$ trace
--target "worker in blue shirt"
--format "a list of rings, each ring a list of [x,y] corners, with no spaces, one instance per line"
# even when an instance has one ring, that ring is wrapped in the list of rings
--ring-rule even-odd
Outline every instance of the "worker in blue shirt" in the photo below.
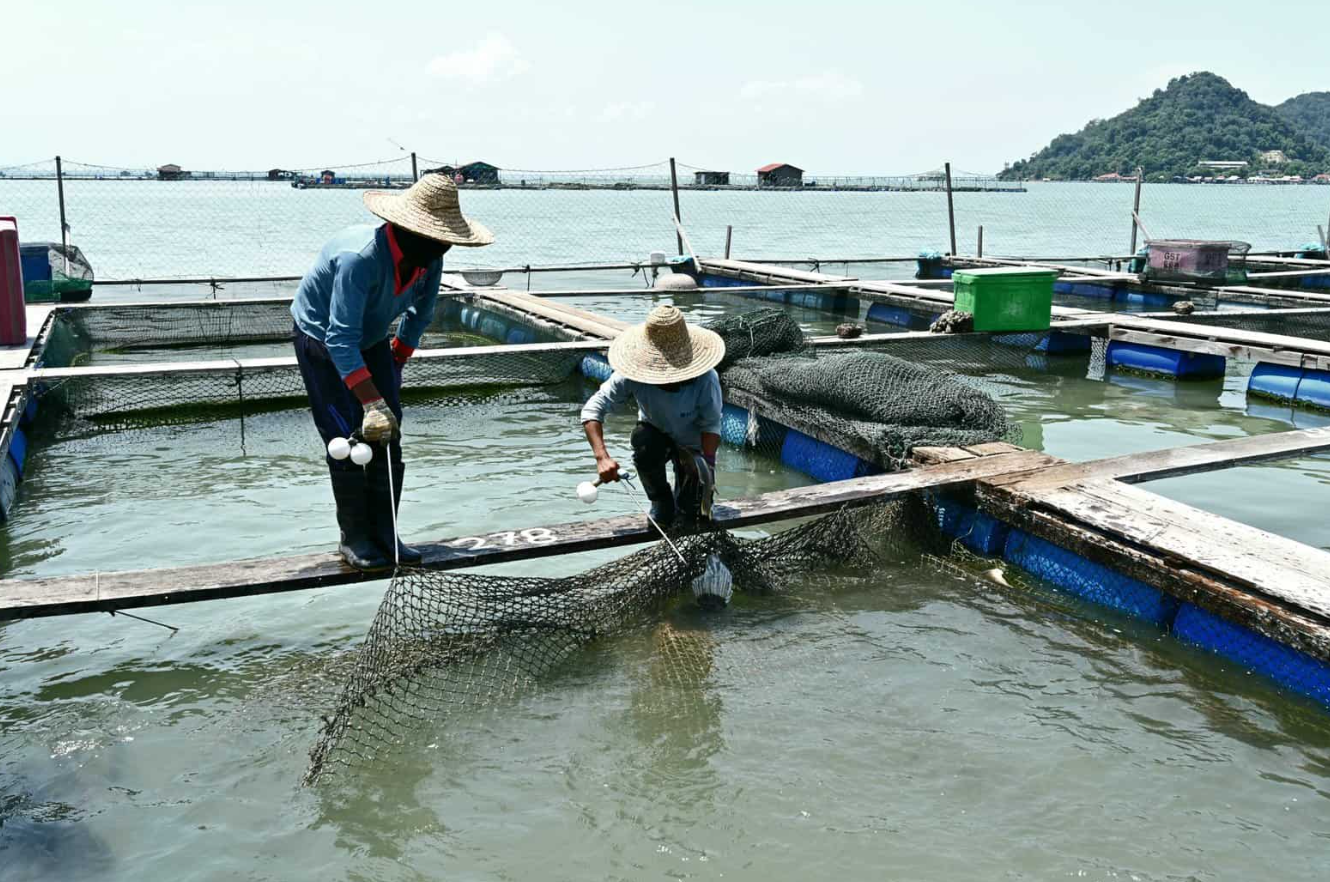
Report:
[[[316,426],[325,443],[357,433],[367,442],[378,445],[398,439],[402,415],[400,401],[401,372],[431,321],[440,285],[443,255],[453,246],[484,246],[494,241],[488,228],[461,215],[456,186],[444,175],[427,175],[405,191],[367,191],[362,198],[367,208],[386,223],[351,227],[338,233],[323,247],[313,267],[304,275],[292,304],[295,350]],[[363,469],[346,459],[327,457],[341,536],[338,550],[348,565],[367,570],[387,568],[395,560],[408,564],[420,562],[421,554],[396,539],[392,519],[400,500],[404,471],[399,444],[390,444],[388,457],[381,448]]]
[[[714,495],[716,455],[720,442],[722,398],[716,367],[725,355],[724,341],[713,331],[687,325],[680,311],[671,305],[653,308],[645,323],[625,330],[610,346],[608,356],[613,373],[586,404],[580,415],[602,482],[618,481],[620,465],[608,452],[604,443],[603,424],[606,413],[631,395],[637,402],[639,421],[632,434],[633,461],[640,483],[651,504],[651,525],[668,530],[682,514],[685,527],[710,519]],[[676,485],[672,491],[666,478],[666,464],[672,462]]]

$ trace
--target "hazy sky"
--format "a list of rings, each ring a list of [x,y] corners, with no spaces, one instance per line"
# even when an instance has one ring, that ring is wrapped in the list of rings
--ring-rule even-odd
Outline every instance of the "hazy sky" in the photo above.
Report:
[[[675,2],[341,2],[78,2],[74,0],[5,0],[0,47],[4,110],[0,112],[0,166],[62,155],[79,161],[136,166],[175,162],[192,169],[307,167],[387,158],[397,152],[390,140],[437,159],[484,159],[507,168],[560,169],[639,165],[674,155],[692,165],[747,171],[768,161],[786,161],[823,173],[916,173],[950,160],[959,169],[990,172],[1043,146],[1054,135],[1127,108],[1175,75],[1208,68],[1267,104],[1330,85],[1324,6],[1308,2],[1209,2],[1021,3]]]

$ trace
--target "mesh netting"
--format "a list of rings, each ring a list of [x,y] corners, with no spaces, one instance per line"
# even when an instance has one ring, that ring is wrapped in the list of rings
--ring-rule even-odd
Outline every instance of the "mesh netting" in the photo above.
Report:
[[[914,446],[961,446],[1019,438],[1019,430],[990,395],[961,381],[951,372],[877,351],[818,351],[806,345],[798,324],[778,309],[765,308],[710,324],[726,341],[727,356],[720,373],[727,401],[760,412],[764,418],[799,430],[888,469],[899,468]]]
[[[1159,319],[1233,329],[1298,337],[1330,343],[1330,309],[1292,309],[1288,310],[1260,310],[1232,312],[1197,312],[1186,315],[1158,314]]]
[[[59,435],[73,435],[188,422],[215,417],[219,408],[234,408],[241,414],[251,410],[282,408],[304,403],[306,392],[295,359],[283,359],[279,365],[241,364],[227,370],[177,370],[46,377],[40,380],[42,414],[57,417]],[[480,347],[461,353],[433,356],[425,352],[408,362],[403,371],[403,393],[406,397],[454,392],[475,388],[548,385],[571,378],[586,352],[580,349],[558,349],[488,352]]]
[[[356,658],[355,668],[313,749],[305,782],[311,783],[336,769],[392,760],[394,754],[423,738],[435,738],[450,715],[508,700],[539,684],[542,678],[592,642],[647,625],[702,572],[709,554],[717,554],[733,573],[735,589],[752,594],[776,593],[802,573],[834,567],[867,567],[938,548],[922,501],[906,499],[835,513],[766,538],[745,540],[722,530],[683,537],[677,543],[687,564],[663,543],[573,576],[561,578],[508,577],[402,568],[395,575]]]

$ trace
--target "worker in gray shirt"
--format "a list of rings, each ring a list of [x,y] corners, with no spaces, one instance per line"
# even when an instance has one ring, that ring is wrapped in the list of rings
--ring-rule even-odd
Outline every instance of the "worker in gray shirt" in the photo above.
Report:
[[[651,518],[664,530],[672,526],[681,512],[687,527],[697,520],[709,520],[714,496],[716,454],[720,442],[722,395],[715,367],[724,358],[724,342],[714,331],[688,326],[679,310],[670,305],[653,308],[646,322],[626,330],[610,346],[608,356],[613,373],[584,406],[580,418],[596,459],[601,482],[619,481],[619,464],[606,449],[602,427],[606,413],[631,395],[637,400],[639,421],[631,436],[634,469],[651,504]],[[666,477],[666,463],[674,465],[675,487],[672,492]]]

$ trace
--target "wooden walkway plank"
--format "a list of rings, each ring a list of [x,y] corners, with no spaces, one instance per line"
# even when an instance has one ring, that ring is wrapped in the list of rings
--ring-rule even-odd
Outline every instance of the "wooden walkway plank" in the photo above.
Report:
[[[245,596],[377,580],[386,574],[366,574],[347,568],[335,554],[329,553],[143,571],[0,581],[0,620],[101,611]],[[858,479],[803,487],[717,504],[715,511],[717,525],[730,529],[825,513],[836,509],[899,497],[917,490],[971,484],[977,479],[1007,472],[1037,469],[1053,462],[1048,456],[1030,451],[1019,451]],[[646,543],[654,540],[639,515],[493,533],[419,545],[429,569],[451,569]]]
[[[1110,479],[1082,481],[1065,487],[1035,492],[1020,488],[1040,506],[1093,526],[1108,534],[1187,562],[1194,567],[1236,582],[1289,605],[1325,617],[1330,616],[1330,553],[1186,505]]]
[[[1030,475],[1011,475],[992,479],[991,483],[1030,493],[1092,479],[1111,478],[1127,483],[1135,483],[1310,455],[1330,450],[1330,426],[1310,429],[1288,431],[1124,455],[1082,463],[1062,463]]]

